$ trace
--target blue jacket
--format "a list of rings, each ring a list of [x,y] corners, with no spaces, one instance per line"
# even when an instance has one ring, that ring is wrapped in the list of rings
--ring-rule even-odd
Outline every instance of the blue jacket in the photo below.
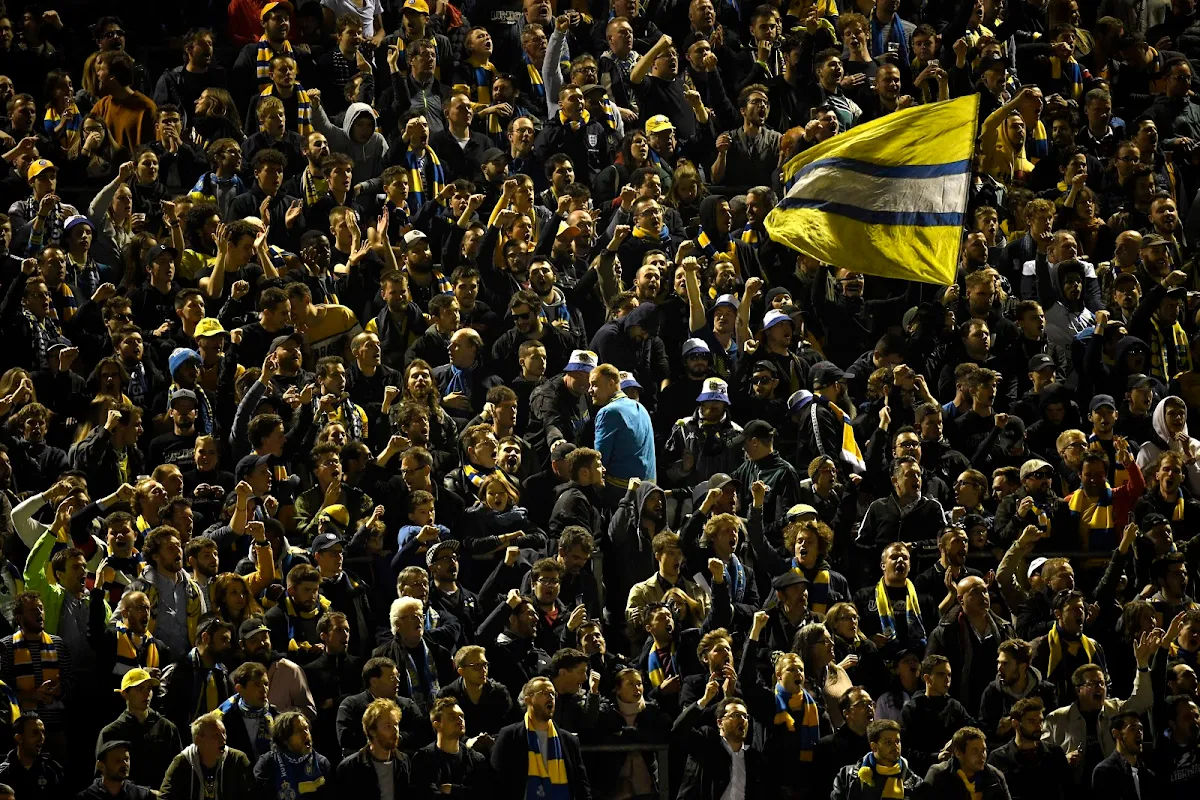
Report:
[[[637,477],[643,480],[656,481],[656,460],[653,427],[649,413],[645,407],[623,394],[619,394],[598,411],[595,418],[595,447],[601,453],[604,465],[609,474],[608,481],[627,488],[629,478]]]

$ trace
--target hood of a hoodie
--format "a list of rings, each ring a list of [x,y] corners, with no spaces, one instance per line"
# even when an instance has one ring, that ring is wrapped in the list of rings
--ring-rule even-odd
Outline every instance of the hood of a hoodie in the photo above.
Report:
[[[640,483],[635,491],[636,522],[640,533],[643,510],[646,500],[652,493],[657,492],[661,494],[663,498],[663,504],[664,516],[666,511],[666,495],[662,488],[651,482],[644,481]],[[659,532],[666,529],[666,524],[665,519]]]
[[[716,215],[719,204],[726,199],[720,195],[709,195],[702,200],[699,209],[700,226],[707,235],[714,246],[719,250],[723,251],[727,246],[729,235],[718,233]]]
[[[1163,398],[1156,406],[1152,415],[1152,425],[1155,435],[1159,437],[1163,443],[1163,448],[1168,447],[1171,440],[1171,436],[1166,426],[1165,413],[1165,408],[1168,401],[1176,402],[1184,405],[1186,410],[1186,403],[1179,397],[1173,395]],[[1184,431],[1188,432],[1186,416]],[[1192,439],[1193,443],[1197,440]]]
[[[1125,335],[1117,343],[1114,350],[1115,358],[1115,370],[1119,376],[1127,376],[1130,372],[1125,364],[1125,359],[1133,349],[1139,347],[1144,350],[1147,356],[1147,363],[1143,371],[1147,370],[1149,366],[1149,355],[1151,350],[1148,344],[1141,338],[1131,335]]]
[[[355,102],[350,105],[344,114],[342,125],[343,132],[349,137],[353,126],[356,121],[361,115],[366,114],[370,115],[373,122],[377,122],[377,116],[373,108],[368,104],[361,102]],[[352,145],[356,143],[351,140]]]
[[[1043,424],[1060,431],[1080,427],[1080,417],[1079,412],[1074,402],[1072,391],[1063,384],[1055,382],[1046,385],[1040,393],[1038,404],[1040,416],[1040,420]],[[1046,412],[1047,407],[1055,403],[1063,404],[1065,412],[1062,422],[1057,424],[1050,421]]]
[[[618,321],[621,331],[626,333],[631,327],[639,326],[651,336],[658,336],[660,315],[658,313],[657,306],[653,303],[644,303],[639,305]]]

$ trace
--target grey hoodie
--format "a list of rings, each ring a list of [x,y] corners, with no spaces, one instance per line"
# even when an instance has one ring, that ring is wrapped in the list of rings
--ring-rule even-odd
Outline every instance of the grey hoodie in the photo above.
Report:
[[[380,175],[384,167],[384,158],[388,149],[387,141],[377,129],[366,142],[361,144],[356,143],[351,139],[350,132],[355,121],[363,114],[369,114],[374,121],[378,118],[373,108],[365,103],[357,102],[350,105],[346,111],[340,128],[334,125],[329,119],[321,105],[314,108],[313,119],[314,128],[326,136],[329,141],[331,151],[347,154],[355,161],[353,179],[356,184],[365,182]]]

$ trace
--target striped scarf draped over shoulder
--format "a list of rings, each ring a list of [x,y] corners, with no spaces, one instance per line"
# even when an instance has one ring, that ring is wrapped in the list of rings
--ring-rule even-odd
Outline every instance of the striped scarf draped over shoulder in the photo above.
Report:
[[[260,89],[271,83],[270,74],[270,63],[276,53],[264,33],[259,39],[256,54],[256,79]],[[281,53],[294,57],[293,47],[289,41],[284,40]]]
[[[310,96],[305,88],[300,84],[296,84],[295,90],[297,101],[297,117],[295,131],[302,136],[307,136],[313,131],[312,122],[312,108]],[[260,93],[260,97],[279,96],[274,83],[269,83]]]

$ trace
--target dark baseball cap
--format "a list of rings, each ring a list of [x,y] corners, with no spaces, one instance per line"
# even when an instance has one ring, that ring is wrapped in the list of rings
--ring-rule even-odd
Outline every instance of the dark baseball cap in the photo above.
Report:
[[[292,333],[279,336],[273,339],[269,347],[268,353],[274,352],[277,348],[285,346],[291,343],[295,343],[297,347],[303,347],[303,338],[299,333],[292,332]]]
[[[1129,376],[1127,380],[1127,391],[1144,388],[1153,388],[1155,384],[1155,380],[1147,375],[1139,373],[1136,373]]]
[[[128,740],[115,739],[113,740],[103,741],[97,744],[96,750],[95,761],[102,761],[109,751],[121,748],[131,749],[132,745]]]
[[[1047,368],[1056,368],[1054,361],[1048,354],[1043,353],[1039,353],[1030,358],[1028,365],[1028,372],[1035,372]]]
[[[809,385],[815,388],[828,386],[847,378],[846,373],[830,361],[816,362],[809,370],[808,377]]]
[[[1089,413],[1093,412],[1097,409],[1106,405],[1111,407],[1115,410],[1117,407],[1115,400],[1111,395],[1104,394],[1100,394],[1093,397],[1089,405]]]
[[[260,632],[269,630],[261,617],[250,617],[241,623],[238,630],[238,637],[240,641],[244,641],[254,636]]]
[[[267,455],[258,455],[250,454],[240,459],[235,468],[235,480],[241,480],[259,466],[269,463],[271,457]]]
[[[756,419],[747,423],[743,430],[743,440],[753,438],[769,438],[774,436],[776,432],[771,424],[763,420]]]

